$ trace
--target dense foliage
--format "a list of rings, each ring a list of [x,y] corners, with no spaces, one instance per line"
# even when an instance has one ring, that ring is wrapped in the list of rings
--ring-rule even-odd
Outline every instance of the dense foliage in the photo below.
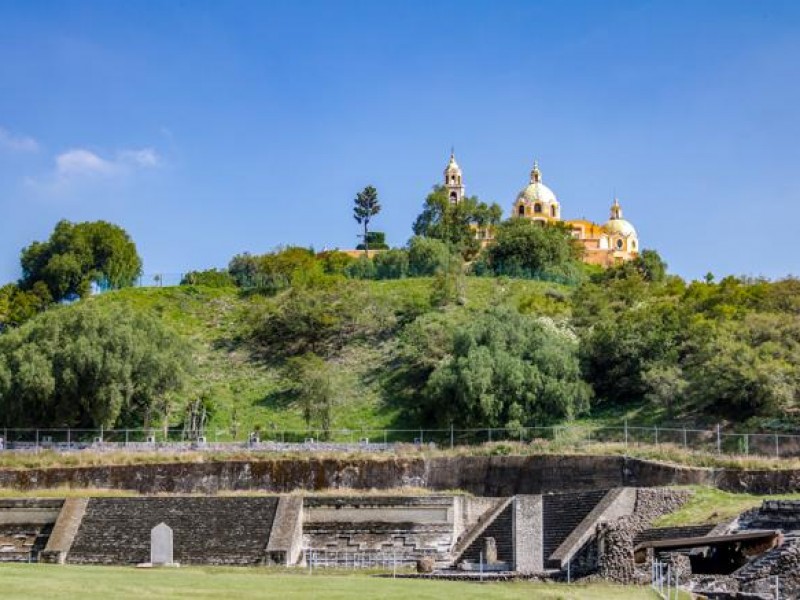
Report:
[[[499,205],[481,202],[477,197],[465,197],[458,203],[451,202],[444,187],[436,186],[431,194],[427,196],[422,211],[415,221],[412,228],[415,235],[441,240],[458,250],[467,260],[472,258],[480,251],[480,244],[475,235],[475,227],[492,227],[501,221],[502,211]]]
[[[502,223],[496,228],[495,242],[485,250],[480,261],[475,266],[475,272],[522,277],[552,276],[577,279],[582,271],[581,255],[582,247],[575,242],[566,228],[556,225],[545,225],[521,218],[512,218]]]
[[[83,303],[73,306],[53,309],[0,337],[0,414],[8,425],[46,427],[86,427],[160,424],[172,412],[171,393],[180,390],[191,362],[187,343],[169,330],[155,317],[146,313],[101,308],[93,303]]]
[[[53,307],[57,300],[87,293],[90,286],[123,287],[140,263],[129,255],[136,250],[121,230],[107,224],[59,224],[49,242],[33,244],[23,252],[24,281],[0,288],[0,411],[10,425],[99,426],[180,422],[186,405],[202,403],[203,412],[237,431],[243,418],[255,425],[261,411],[276,420],[287,410],[301,424],[329,431],[335,423],[361,423],[378,412],[401,426],[520,427],[566,420],[598,411],[616,416],[636,411],[650,419],[695,424],[723,419],[755,425],[800,423],[800,280],[773,281],[730,277],[688,282],[670,274],[658,253],[646,249],[636,259],[606,270],[584,266],[567,230],[516,219],[499,224],[492,208],[473,199],[454,206],[437,189],[428,199],[408,245],[372,254],[285,247],[262,255],[240,254],[231,259],[228,269],[187,273],[175,298],[164,288],[151,305],[140,305],[149,292],[117,292],[70,307]],[[205,373],[196,378],[193,392],[180,391],[189,364],[187,347],[160,323],[173,319],[186,337],[210,339]],[[474,234],[477,226],[492,227],[496,242],[479,252]],[[204,320],[186,314],[189,305],[210,313]],[[370,407],[348,414],[355,401]]]
[[[37,282],[27,291],[14,284],[8,284],[0,288],[0,332],[10,327],[18,326],[44,310],[52,303],[52,297],[46,285],[42,282]]]
[[[117,289],[132,285],[141,272],[142,264],[135,245],[126,232],[118,226],[102,221],[72,224],[68,221],[60,221],[47,241],[33,243],[23,250],[21,255],[22,277],[19,285],[24,289],[32,289],[36,283],[43,282],[47,287],[53,300],[58,301],[74,296],[85,297],[90,293],[92,283],[107,289]]]
[[[410,330],[411,336],[406,339],[406,359],[411,368],[408,376],[422,384],[417,406],[426,418],[442,424],[453,423],[463,427],[505,427],[513,429],[571,418],[588,410],[592,389],[582,380],[577,354],[577,341],[572,333],[549,320],[527,317],[507,309],[492,309],[446,331],[439,328],[436,320],[421,321]]]

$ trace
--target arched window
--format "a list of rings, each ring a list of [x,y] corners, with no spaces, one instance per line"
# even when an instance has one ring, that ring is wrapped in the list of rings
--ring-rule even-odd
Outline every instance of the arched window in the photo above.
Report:
[[[541,204],[537,203],[534,206],[534,212],[536,213],[540,213],[542,212],[542,208]]]
[[[623,243],[622,239],[617,239],[616,244],[617,249],[620,249],[620,251],[623,247]]]
[[[636,242],[634,241],[632,241],[631,244],[632,249],[635,250],[636,248]]]
[[[454,191],[453,190],[450,194],[450,198],[451,202],[456,202],[457,200],[457,193]]]
[[[520,216],[524,216],[525,214],[525,209],[524,205],[520,204],[518,208],[518,213]]]
[[[555,205],[551,205],[551,217],[555,218],[556,216],[556,207]]]

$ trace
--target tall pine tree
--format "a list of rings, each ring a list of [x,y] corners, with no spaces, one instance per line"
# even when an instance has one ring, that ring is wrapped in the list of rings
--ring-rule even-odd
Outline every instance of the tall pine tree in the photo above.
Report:
[[[370,185],[365,187],[364,190],[358,193],[354,201],[353,215],[355,220],[364,227],[364,232],[363,236],[364,242],[365,255],[368,256],[369,245],[368,236],[368,225],[372,218],[380,212],[381,207],[379,202],[376,188]]]

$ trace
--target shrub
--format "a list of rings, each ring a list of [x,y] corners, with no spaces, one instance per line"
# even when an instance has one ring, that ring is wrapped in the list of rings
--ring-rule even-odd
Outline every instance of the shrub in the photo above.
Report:
[[[180,285],[197,285],[216,288],[232,287],[236,285],[236,281],[229,271],[212,269],[201,271],[192,271],[185,274],[181,280]]]

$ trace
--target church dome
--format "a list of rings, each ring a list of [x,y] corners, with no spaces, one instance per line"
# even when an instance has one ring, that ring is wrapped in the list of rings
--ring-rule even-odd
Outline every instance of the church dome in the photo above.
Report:
[[[637,235],[636,230],[630,222],[621,218],[616,219],[610,219],[604,226],[605,231],[610,234],[617,234],[626,237],[636,237]]]
[[[549,204],[557,204],[558,202],[556,197],[552,190],[541,181],[541,173],[538,166],[538,163],[534,163],[533,169],[531,172],[531,177],[530,184],[519,193],[518,200],[522,200],[528,203],[537,202]]]
[[[544,184],[540,182],[533,182],[520,192],[519,197],[528,202],[558,203],[556,197],[552,190]]]

